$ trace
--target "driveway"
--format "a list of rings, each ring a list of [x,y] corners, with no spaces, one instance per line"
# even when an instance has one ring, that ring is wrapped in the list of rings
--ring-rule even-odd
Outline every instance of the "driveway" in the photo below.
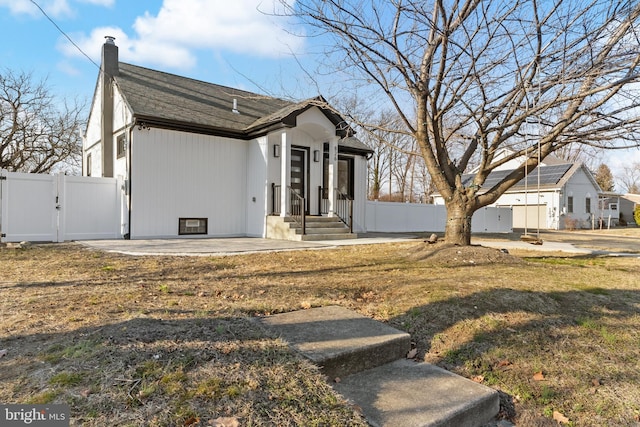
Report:
[[[640,255],[640,228],[624,228],[608,230],[593,230],[559,231],[545,230],[540,232],[540,239],[543,245],[534,245],[520,241],[524,231],[522,229],[510,234],[481,234],[475,235],[471,243],[492,247],[514,248],[547,251],[557,250],[569,252],[590,254],[631,255]],[[529,231],[528,235],[537,236],[536,231]]]

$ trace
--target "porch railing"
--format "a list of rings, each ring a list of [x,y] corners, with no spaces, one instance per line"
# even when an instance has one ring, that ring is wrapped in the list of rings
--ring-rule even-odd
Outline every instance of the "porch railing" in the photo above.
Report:
[[[328,214],[329,212],[329,206],[328,189],[324,188],[320,185],[318,188],[318,207],[319,211],[318,213],[319,215]]]
[[[336,200],[335,213],[346,226],[349,228],[351,234],[353,231],[353,199],[347,195],[337,190],[336,191]],[[320,214],[329,214],[329,204],[328,189],[321,187],[318,188],[319,206]]]
[[[287,216],[291,217],[296,224],[298,228],[301,228],[303,236],[306,232],[306,200],[290,187],[288,187],[289,195],[289,203],[288,212],[286,212]],[[280,215],[281,211],[281,185],[272,184],[271,201],[272,206],[271,211],[271,215]]]
[[[336,207],[335,212],[340,219],[349,227],[349,232],[353,234],[353,200],[347,195],[337,190],[336,191]]]
[[[290,212],[287,214],[293,219],[297,226],[301,228],[302,235],[306,234],[306,208],[305,198],[303,197],[290,187],[288,187],[290,199]]]

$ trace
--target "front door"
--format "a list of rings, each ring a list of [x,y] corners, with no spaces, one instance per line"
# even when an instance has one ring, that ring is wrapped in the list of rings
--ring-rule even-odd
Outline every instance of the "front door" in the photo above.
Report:
[[[308,153],[306,149],[292,148],[291,151],[291,186],[292,190],[305,199],[306,204],[305,208],[305,212],[308,213],[307,181],[306,177]]]

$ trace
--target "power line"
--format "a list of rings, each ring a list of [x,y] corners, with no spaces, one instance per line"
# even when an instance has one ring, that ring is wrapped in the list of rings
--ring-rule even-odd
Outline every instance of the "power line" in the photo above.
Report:
[[[72,40],[70,36],[67,35],[57,24],[43,9],[35,0],[30,0],[32,4],[34,4],[41,12],[55,27],[79,52],[83,55],[95,66],[101,71],[101,67],[94,61]]]

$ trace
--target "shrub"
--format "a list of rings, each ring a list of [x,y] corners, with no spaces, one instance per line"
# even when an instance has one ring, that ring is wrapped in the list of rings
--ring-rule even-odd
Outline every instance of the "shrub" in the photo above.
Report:
[[[572,231],[577,229],[578,227],[578,220],[570,217],[566,217],[564,220],[565,225],[565,229]]]
[[[640,205],[636,205],[634,212],[634,217],[636,224],[640,226]]]

